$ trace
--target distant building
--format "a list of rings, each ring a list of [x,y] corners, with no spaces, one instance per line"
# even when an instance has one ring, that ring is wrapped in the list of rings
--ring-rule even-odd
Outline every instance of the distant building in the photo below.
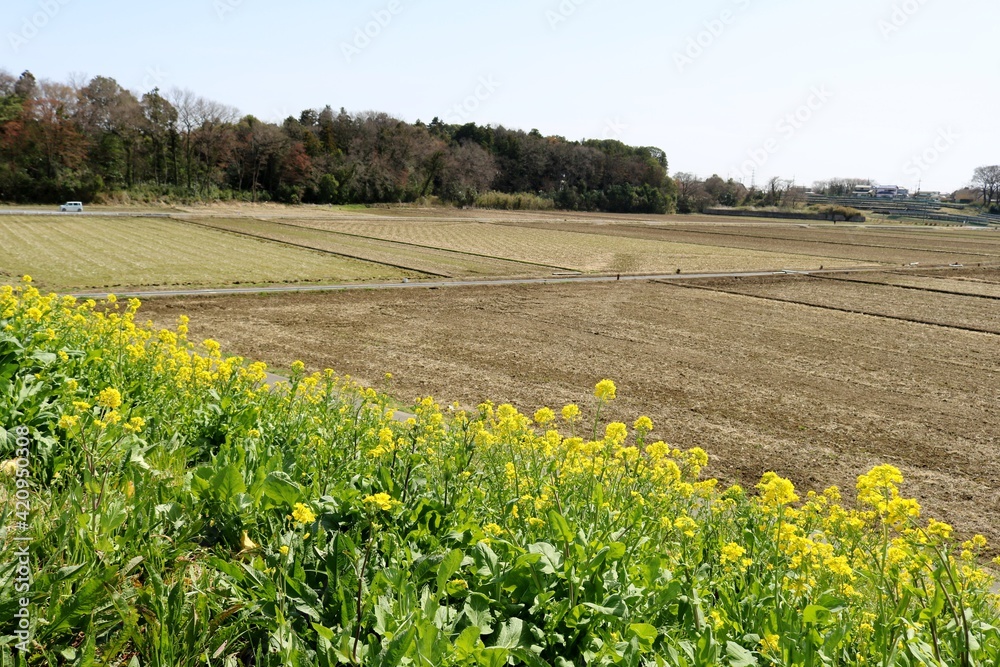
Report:
[[[873,196],[873,190],[871,185],[856,185],[851,195],[856,198],[865,198]]]
[[[898,193],[900,189],[898,186],[892,186],[880,185],[875,187],[874,192],[875,198],[882,199],[894,199],[898,198]]]
[[[956,203],[965,204],[970,204],[975,203],[980,200],[982,196],[980,190],[969,188],[965,188],[954,193],[952,197]]]

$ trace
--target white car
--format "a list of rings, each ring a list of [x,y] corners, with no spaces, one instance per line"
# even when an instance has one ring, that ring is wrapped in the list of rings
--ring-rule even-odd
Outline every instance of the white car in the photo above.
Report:
[[[82,202],[75,201],[71,201],[64,204],[60,206],[60,212],[83,212],[83,206]]]

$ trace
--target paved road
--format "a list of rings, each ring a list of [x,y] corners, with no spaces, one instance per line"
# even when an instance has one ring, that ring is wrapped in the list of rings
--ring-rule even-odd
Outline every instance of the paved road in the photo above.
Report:
[[[212,288],[175,290],[137,291],[114,292],[116,296],[144,298],[252,294],[286,293],[386,289],[418,289],[450,287],[476,287],[550,284],[601,283],[623,281],[676,280],[680,281],[698,279],[777,276],[790,274],[805,275],[818,275],[830,273],[852,273],[881,271],[889,269],[900,270],[894,267],[872,265],[846,268],[811,270],[781,270],[742,272],[720,272],[679,274],[599,275],[559,276],[510,279],[464,280],[428,280],[385,283],[362,283],[315,285]],[[73,294],[79,298],[103,298],[108,292],[88,292]],[[922,265],[914,269],[946,268],[946,264],[939,267]]]

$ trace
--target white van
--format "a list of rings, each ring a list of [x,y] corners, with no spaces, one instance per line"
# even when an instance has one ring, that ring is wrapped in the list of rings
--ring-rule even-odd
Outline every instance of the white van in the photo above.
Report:
[[[60,212],[83,212],[83,206],[82,202],[75,201],[71,201],[64,204],[60,206]]]

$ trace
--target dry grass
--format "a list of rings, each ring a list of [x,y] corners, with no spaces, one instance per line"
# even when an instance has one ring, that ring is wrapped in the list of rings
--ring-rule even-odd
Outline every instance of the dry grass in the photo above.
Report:
[[[213,218],[197,218],[198,223],[214,227],[341,254],[369,261],[392,265],[437,276],[450,277],[523,276],[550,274],[546,268],[507,260],[482,257],[459,252],[420,247],[401,243],[361,237],[291,224],[283,221],[240,218]]]
[[[384,266],[253,239],[160,218],[0,216],[0,273],[0,280],[13,281],[23,274],[30,274],[42,288],[53,290],[186,285],[205,286],[299,282],[337,282],[382,279],[399,279],[412,273]]]

